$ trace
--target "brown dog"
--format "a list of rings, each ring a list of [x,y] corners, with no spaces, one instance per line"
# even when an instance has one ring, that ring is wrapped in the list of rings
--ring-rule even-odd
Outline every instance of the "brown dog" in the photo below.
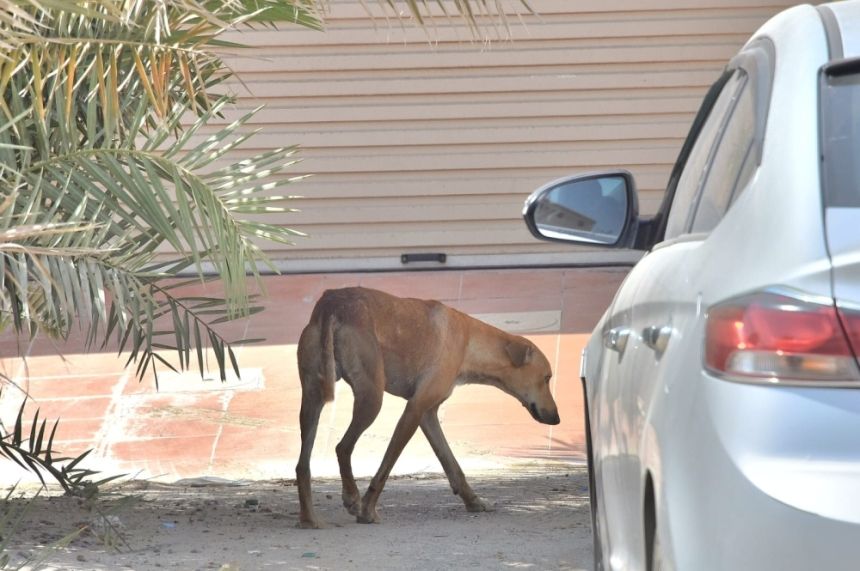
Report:
[[[363,523],[379,522],[376,503],[393,465],[419,425],[439,459],[454,493],[460,495],[469,511],[486,511],[486,506],[471,489],[444,436],[436,412],[458,384],[476,383],[494,386],[517,398],[540,423],[559,424],[559,415],[549,387],[551,369],[548,360],[534,344],[522,337],[511,335],[435,301],[398,298],[380,291],[358,287],[326,291],[317,303],[298,343],[298,360],[302,391],[300,419],[302,446],[296,470],[300,504],[300,528],[320,528],[320,523],[314,512],[311,495],[310,457],[323,404],[333,399],[335,382],[343,377],[354,392],[353,419],[336,449],[341,474],[344,506]],[[351,455],[358,439],[377,417],[385,391],[408,400],[379,468],[362,499],[352,474]]]

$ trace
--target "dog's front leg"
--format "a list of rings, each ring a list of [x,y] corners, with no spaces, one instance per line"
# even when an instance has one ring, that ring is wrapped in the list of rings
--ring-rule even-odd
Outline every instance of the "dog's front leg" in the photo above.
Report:
[[[441,464],[447,476],[453,492],[461,497],[468,511],[473,512],[488,511],[488,507],[474,492],[469,485],[462,470],[452,452],[445,437],[438,419],[438,406],[428,411],[423,415],[420,425],[424,433]]]
[[[377,473],[371,480],[369,487],[362,500],[361,510],[357,517],[358,523],[378,523],[380,519],[376,509],[376,504],[388,477],[396,461],[404,448],[414,434],[418,427],[422,416],[427,407],[422,407],[416,400],[409,400],[403,414],[399,420]]]
[[[469,485],[462,470],[452,452],[443,433],[438,417],[438,406],[429,410],[422,416],[420,426],[440,462],[452,488],[453,493],[460,496],[469,512],[474,512],[492,511],[474,492]]]

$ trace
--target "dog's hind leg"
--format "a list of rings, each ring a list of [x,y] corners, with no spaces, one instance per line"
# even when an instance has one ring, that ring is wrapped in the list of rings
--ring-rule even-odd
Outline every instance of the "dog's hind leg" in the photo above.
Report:
[[[351,457],[357,440],[376,418],[381,408],[385,386],[385,377],[382,352],[374,336],[365,335],[360,331],[346,326],[341,332],[343,341],[339,345],[339,360],[343,367],[343,376],[352,389],[354,397],[352,420],[343,437],[336,447],[336,452],[342,480],[342,494],[343,504],[352,515],[359,515],[361,497],[354,478],[351,463]]]
[[[351,457],[357,441],[361,435],[375,420],[381,408],[383,396],[383,391],[362,383],[355,383],[353,387],[354,397],[353,414],[351,422],[343,437],[336,447],[336,451],[342,482],[342,497],[344,507],[353,515],[358,515],[361,505],[361,497],[354,478],[351,463]]]
[[[326,402],[334,399],[334,386],[338,378],[338,372],[334,352],[334,321],[330,316],[320,315],[319,303],[311,316],[311,322],[302,330],[296,355],[299,367],[299,379],[302,385],[302,407],[299,413],[299,423],[302,434],[302,447],[296,467],[296,486],[299,490],[299,527],[317,529],[322,525],[314,513],[313,497],[311,495],[311,456],[323,406]]]
[[[321,377],[323,371],[321,359],[325,357],[319,349],[321,332],[320,328],[310,325],[304,329],[299,341],[297,352],[299,374],[302,391],[300,414],[301,449],[296,469],[296,476],[300,507],[299,527],[317,529],[322,525],[314,513],[311,486],[310,459],[318,427],[320,415],[326,399],[325,379]]]
[[[469,485],[462,470],[454,456],[445,437],[438,419],[438,405],[423,414],[420,425],[423,432],[440,462],[444,470],[455,495],[459,495],[463,501],[468,511],[473,512],[488,511],[488,507],[474,492]]]
[[[324,403],[323,397],[318,385],[314,383],[307,385],[303,383],[302,398],[300,414],[301,448],[299,459],[296,468],[297,483],[300,506],[299,528],[319,529],[322,523],[316,517],[313,506],[311,487],[310,458],[316,436],[319,419]]]

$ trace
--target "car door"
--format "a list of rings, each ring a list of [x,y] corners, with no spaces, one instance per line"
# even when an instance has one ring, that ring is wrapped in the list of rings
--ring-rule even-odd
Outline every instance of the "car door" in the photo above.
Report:
[[[684,388],[683,372],[698,347],[702,313],[700,300],[701,280],[705,279],[707,260],[700,255],[700,247],[734,199],[750,180],[757,164],[757,126],[761,113],[757,58],[738,57],[719,81],[702,125],[691,133],[689,152],[683,162],[666,221],[665,239],[643,258],[630,273],[614,305],[613,317],[608,320],[607,338],[627,337],[623,350],[609,348],[618,354],[614,368],[608,368],[600,400],[603,404],[595,431],[601,435],[598,453],[604,515],[612,535],[603,534],[611,566],[619,564],[625,568],[646,568],[646,526],[643,521],[649,478],[657,481],[653,489],[660,489],[661,430],[685,430],[692,424],[683,401],[693,397]],[[671,407],[673,414],[660,416],[659,408]],[[671,538],[660,537],[666,544]]]

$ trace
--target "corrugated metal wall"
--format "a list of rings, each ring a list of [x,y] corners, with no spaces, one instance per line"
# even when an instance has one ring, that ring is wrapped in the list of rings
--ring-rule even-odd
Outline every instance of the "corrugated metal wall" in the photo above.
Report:
[[[291,188],[301,212],[283,216],[282,223],[310,234],[293,248],[270,251],[288,270],[398,268],[402,252],[445,252],[451,264],[613,260],[616,253],[588,251],[534,241],[519,217],[524,198],[535,188],[552,179],[580,171],[617,167],[630,168],[639,184],[641,210],[655,212],[670,169],[704,91],[751,33],[771,15],[796,2],[773,0],[530,0],[539,16],[511,22],[512,41],[470,42],[467,29],[440,18],[426,31],[371,17],[358,1],[332,1],[327,32],[319,33],[294,27],[241,33],[241,41],[255,47],[241,56],[227,58],[249,89],[239,88],[238,113],[264,103],[254,122],[264,130],[245,152],[300,143],[303,160],[295,172],[315,175]]]

